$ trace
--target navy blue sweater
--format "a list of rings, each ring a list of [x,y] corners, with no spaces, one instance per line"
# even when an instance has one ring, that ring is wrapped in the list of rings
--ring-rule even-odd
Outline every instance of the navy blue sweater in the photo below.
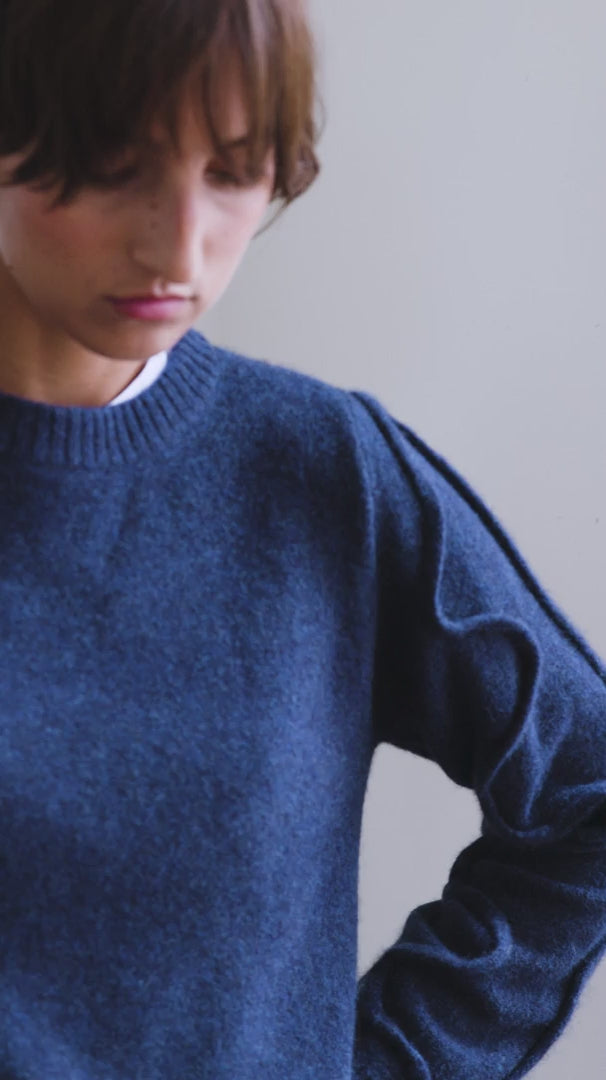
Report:
[[[506,1080],[524,1076],[560,1034],[606,946],[606,669],[538,582],[496,519],[453,468],[372,397],[213,346],[191,329],[169,353],[166,369],[141,395],[110,408],[67,408],[0,394],[0,1077],[4,1080]],[[382,741],[435,761],[455,783],[475,791],[482,813],[481,835],[456,858],[442,897],[410,913],[401,936],[357,981],[358,858],[363,806],[373,753]]]

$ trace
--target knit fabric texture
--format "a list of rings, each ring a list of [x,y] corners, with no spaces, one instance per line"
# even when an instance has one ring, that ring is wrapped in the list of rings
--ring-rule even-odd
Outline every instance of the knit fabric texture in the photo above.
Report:
[[[606,668],[542,586],[489,508],[450,465],[373,397],[213,345],[192,329],[170,350],[164,370],[140,395],[109,408],[60,408],[0,393],[0,1077],[4,1080],[513,1080],[526,1074],[564,1030],[584,985],[606,949]],[[403,915],[403,934],[357,979],[358,862],[363,806],[373,754],[382,741],[432,761],[455,783],[476,792],[482,833],[457,857],[440,898]],[[402,832],[423,824],[402,820]]]

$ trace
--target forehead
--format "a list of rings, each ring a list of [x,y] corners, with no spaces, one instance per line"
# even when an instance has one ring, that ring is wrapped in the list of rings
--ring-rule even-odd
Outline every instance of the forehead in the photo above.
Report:
[[[180,147],[200,140],[209,141],[210,135],[205,108],[210,108],[221,139],[229,143],[242,143],[248,129],[249,119],[244,79],[241,64],[232,56],[222,69],[214,85],[210,87],[211,97],[205,102],[203,96],[203,86],[200,72],[196,71],[187,79],[179,90],[175,112],[176,130],[171,133],[168,127],[170,121],[166,115],[156,117],[151,124],[145,141],[149,144],[165,146],[172,136]]]

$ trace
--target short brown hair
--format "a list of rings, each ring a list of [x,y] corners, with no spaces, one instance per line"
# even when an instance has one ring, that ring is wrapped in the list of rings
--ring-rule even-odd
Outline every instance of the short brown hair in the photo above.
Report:
[[[309,188],[321,170],[315,150],[320,133],[315,114],[318,98],[316,45],[309,22],[306,0],[93,0],[0,0],[0,156],[32,151],[13,172],[8,184],[27,184],[42,192],[61,184],[54,207],[67,205],[83,187],[99,180],[105,163],[145,138],[151,122],[159,115],[175,143],[175,120],[181,88],[190,71],[201,70],[200,94],[215,152],[225,159],[210,103],[225,60],[235,47],[243,64],[251,140],[246,167],[255,175],[272,146],[276,155],[276,178],[271,200],[282,199],[284,209]]]

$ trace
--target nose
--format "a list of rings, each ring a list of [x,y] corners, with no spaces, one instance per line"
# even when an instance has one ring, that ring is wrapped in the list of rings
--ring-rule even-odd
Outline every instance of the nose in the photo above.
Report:
[[[205,240],[211,221],[212,209],[199,190],[195,193],[181,186],[154,197],[145,207],[137,222],[137,234],[133,249],[133,260],[146,268],[146,276],[151,279],[161,279],[168,282],[195,282],[200,280]],[[189,299],[197,291],[189,285],[178,285],[166,290]]]

